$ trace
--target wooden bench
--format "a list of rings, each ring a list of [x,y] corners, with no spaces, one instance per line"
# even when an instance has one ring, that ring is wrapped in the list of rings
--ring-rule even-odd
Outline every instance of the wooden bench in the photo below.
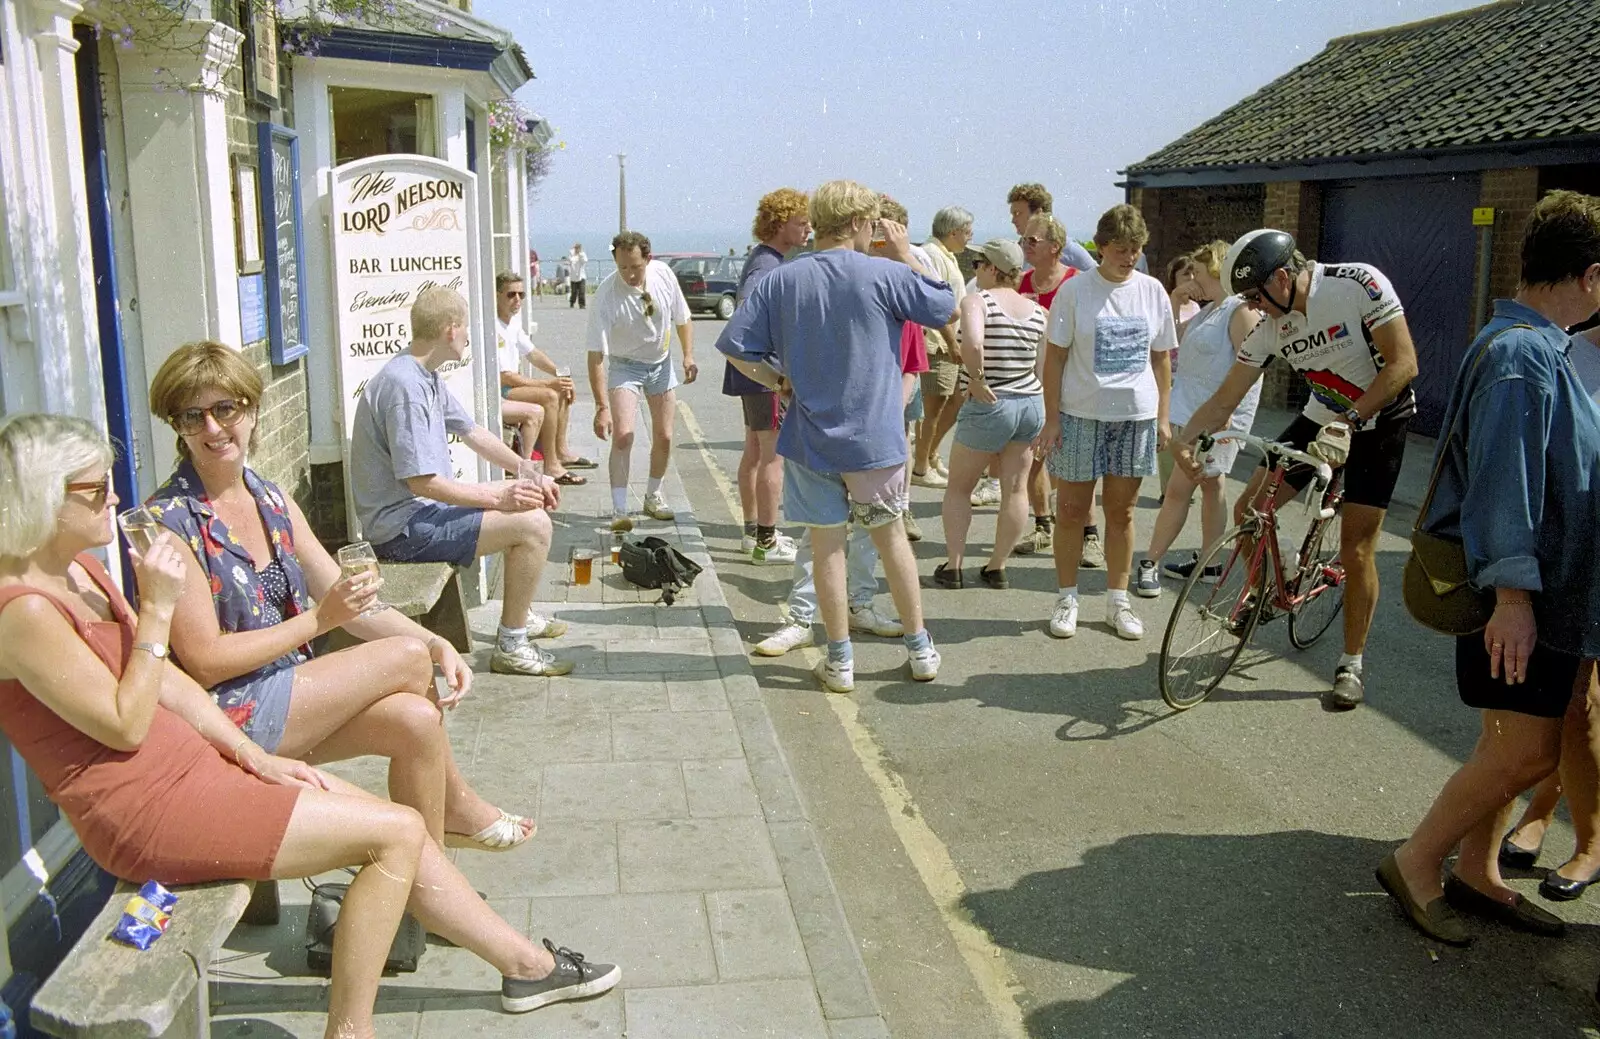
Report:
[[[34,1029],[65,1039],[205,1039],[210,1035],[209,992],[205,976],[213,955],[238,922],[269,924],[278,922],[277,884],[227,881],[172,889],[180,897],[167,932],[148,949],[139,950],[112,940],[110,936],[136,886],[125,882],[118,885],[109,902],[33,998],[29,1018]]]
[[[381,562],[380,567],[384,583],[380,595],[381,601],[448,641],[460,653],[468,653],[472,648],[464,596],[457,569],[449,563],[407,563]],[[327,636],[327,647],[330,651],[356,644],[357,640],[340,629],[336,629]]]

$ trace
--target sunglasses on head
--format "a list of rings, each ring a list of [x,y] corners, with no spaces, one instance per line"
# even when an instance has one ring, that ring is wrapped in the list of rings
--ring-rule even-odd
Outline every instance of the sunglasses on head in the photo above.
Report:
[[[108,499],[112,484],[112,475],[108,472],[103,479],[96,481],[69,482],[65,484],[66,491],[70,493],[86,493],[91,507],[97,510],[104,507]]]
[[[193,435],[204,431],[207,414],[222,428],[230,428],[238,423],[249,409],[249,401],[225,399],[205,408],[188,408],[178,411],[168,420],[180,435]]]

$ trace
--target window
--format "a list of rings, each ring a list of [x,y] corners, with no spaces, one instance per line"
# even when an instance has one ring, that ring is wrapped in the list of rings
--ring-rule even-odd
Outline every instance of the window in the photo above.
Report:
[[[431,95],[360,88],[330,87],[330,96],[333,116],[335,165],[377,155],[401,153],[418,154],[437,157],[433,99]]]

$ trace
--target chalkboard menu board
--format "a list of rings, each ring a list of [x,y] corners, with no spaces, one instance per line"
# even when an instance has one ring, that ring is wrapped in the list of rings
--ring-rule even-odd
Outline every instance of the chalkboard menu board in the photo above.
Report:
[[[299,188],[300,169],[298,139],[295,131],[268,122],[259,124],[261,216],[267,236],[265,247],[265,270],[271,361],[279,365],[290,363],[307,352],[302,311],[303,232]]]

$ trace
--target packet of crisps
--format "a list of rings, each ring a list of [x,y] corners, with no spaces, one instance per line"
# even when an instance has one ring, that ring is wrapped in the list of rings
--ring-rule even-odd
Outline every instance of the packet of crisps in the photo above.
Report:
[[[171,919],[171,910],[177,905],[178,897],[157,883],[152,881],[145,883],[136,895],[130,898],[118,923],[111,935],[113,939],[141,950],[148,949],[165,931]]]

